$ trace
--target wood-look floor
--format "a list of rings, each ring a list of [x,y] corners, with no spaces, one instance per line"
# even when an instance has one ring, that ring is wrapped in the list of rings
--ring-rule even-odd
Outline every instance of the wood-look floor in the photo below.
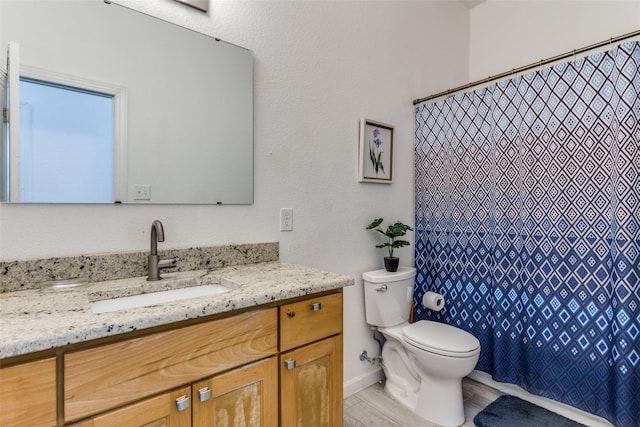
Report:
[[[382,384],[376,383],[357,393],[348,397],[344,401],[344,427],[437,427],[437,425],[427,421],[409,411],[402,405],[394,400],[385,393]],[[463,389],[465,420],[464,427],[474,427],[473,417],[502,394],[499,391],[465,377],[463,381]]]

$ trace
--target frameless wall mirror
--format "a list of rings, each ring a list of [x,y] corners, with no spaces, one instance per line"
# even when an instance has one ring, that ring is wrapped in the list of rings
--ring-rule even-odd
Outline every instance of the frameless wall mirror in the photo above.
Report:
[[[115,4],[107,4],[100,0],[1,0],[0,5],[0,40],[2,47],[2,95],[7,111],[0,152],[0,178],[2,201],[28,203],[106,203],[253,204],[253,56],[251,51]]]

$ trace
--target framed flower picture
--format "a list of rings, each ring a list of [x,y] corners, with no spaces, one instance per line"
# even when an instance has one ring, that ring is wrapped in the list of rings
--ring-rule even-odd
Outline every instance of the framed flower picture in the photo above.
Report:
[[[359,164],[359,182],[393,183],[393,126],[379,122],[363,118],[360,123]]]

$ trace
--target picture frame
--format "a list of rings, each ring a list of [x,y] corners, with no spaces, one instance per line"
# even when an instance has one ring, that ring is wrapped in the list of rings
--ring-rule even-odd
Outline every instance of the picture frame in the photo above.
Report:
[[[391,184],[393,181],[393,140],[394,126],[384,123],[364,118],[360,119],[359,158],[359,182],[382,183]]]

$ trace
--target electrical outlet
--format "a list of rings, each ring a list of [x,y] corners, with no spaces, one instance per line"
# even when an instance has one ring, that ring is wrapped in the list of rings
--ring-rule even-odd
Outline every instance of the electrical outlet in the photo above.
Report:
[[[293,208],[280,208],[280,231],[293,231]]]

